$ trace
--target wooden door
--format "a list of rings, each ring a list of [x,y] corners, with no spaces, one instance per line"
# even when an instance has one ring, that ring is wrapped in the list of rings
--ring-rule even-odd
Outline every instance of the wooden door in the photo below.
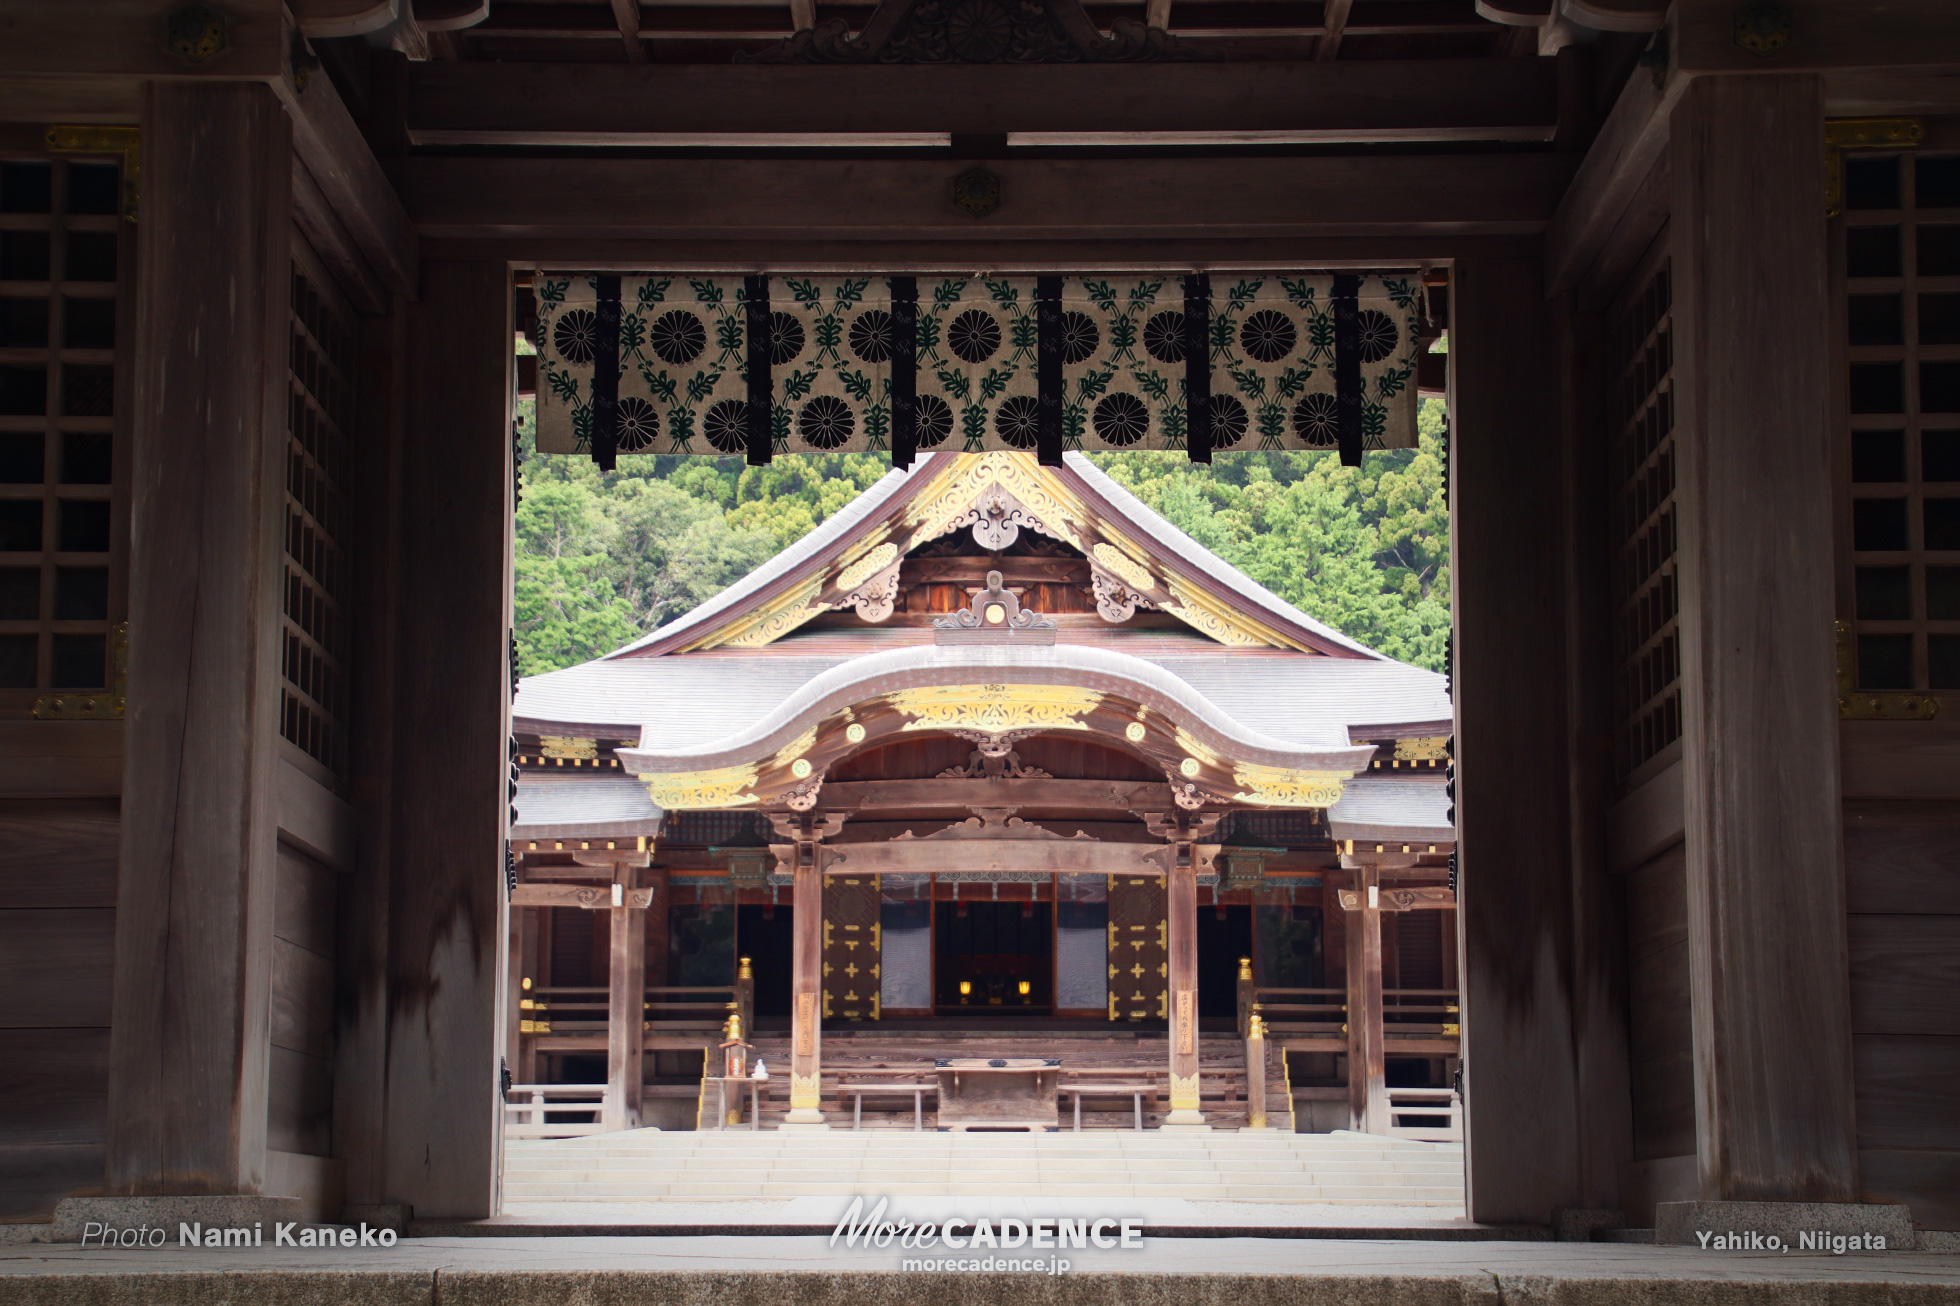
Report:
[[[1168,1020],[1168,957],[1166,884],[1162,877],[1110,876],[1108,894],[1109,946],[1109,1020]]]
[[[822,1011],[824,1018],[857,1021],[878,1019],[880,984],[880,893],[876,876],[827,877],[823,890]]]

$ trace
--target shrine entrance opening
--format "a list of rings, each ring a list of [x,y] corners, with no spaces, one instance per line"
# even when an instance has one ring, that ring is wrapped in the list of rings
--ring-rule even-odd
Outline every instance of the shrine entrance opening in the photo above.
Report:
[[[942,901],[934,903],[936,960],[935,1015],[1047,1015],[1054,1009],[1052,904],[1035,901],[1027,891],[1035,886],[1018,886],[1024,891],[1020,901]],[[947,886],[957,895],[962,885]]]

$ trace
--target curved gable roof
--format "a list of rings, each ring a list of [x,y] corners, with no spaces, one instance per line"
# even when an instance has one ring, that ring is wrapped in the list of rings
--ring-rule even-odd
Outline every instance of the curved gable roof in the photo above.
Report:
[[[903,554],[944,530],[920,517],[926,512],[946,516],[945,495],[952,494],[961,510],[1001,483],[993,459],[1024,458],[1033,478],[1014,466],[1008,492],[1044,497],[1055,520],[1041,524],[1089,553],[1105,543],[1140,568],[1139,552],[1164,573],[1172,595],[1155,604],[1215,640],[1222,629],[1242,641],[1343,658],[1385,660],[1383,655],[1305,614],[1200,545],[1103,473],[1084,454],[1070,452],[1062,467],[1036,467],[1030,454],[924,454],[910,471],[895,469],[800,540],[707,602],[615,651],[607,659],[651,657],[731,644],[751,647],[772,642],[824,611],[844,605],[849,568],[889,541]]]

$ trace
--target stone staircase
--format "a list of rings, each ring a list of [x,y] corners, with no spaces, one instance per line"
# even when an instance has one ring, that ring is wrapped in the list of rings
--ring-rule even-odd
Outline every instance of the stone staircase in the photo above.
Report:
[[[510,1141],[506,1146],[506,1203],[606,1202],[615,1203],[818,1197],[1168,1198],[1381,1206],[1459,1207],[1463,1195],[1462,1146],[1401,1141],[1354,1134],[1316,1135],[1267,1131],[1176,1133],[1122,1131],[959,1134],[834,1130],[826,1131],[627,1132],[576,1139]]]
[[[850,1127],[852,1109],[837,1085],[874,1069],[906,1070],[931,1083],[935,1058],[987,1056],[1052,1057],[1061,1060],[1065,1084],[1075,1069],[1121,1072],[1123,1078],[1167,1081],[1168,1042],[1163,1034],[1118,1030],[1091,1033],[991,1032],[909,1032],[867,1027],[824,1032],[821,1050],[823,1110],[832,1123]],[[1203,1110],[1216,1128],[1239,1129],[1247,1123],[1245,1042],[1230,1034],[1202,1034],[1199,1047]],[[754,1054],[764,1060],[773,1075],[762,1095],[762,1128],[774,1129],[788,1112],[789,1036],[764,1034],[752,1038]],[[1276,1041],[1267,1047],[1266,1066],[1268,1123],[1279,1132],[1294,1128],[1283,1055]],[[904,1100],[889,1096],[866,1099],[862,1122],[863,1130],[914,1130],[913,1108],[908,1095]],[[1134,1108],[1127,1097],[1090,1099],[1083,1110],[1084,1130],[1134,1130]],[[1145,1129],[1160,1126],[1169,1108],[1166,1092],[1153,1103],[1146,1098]],[[936,1129],[934,1103],[925,1099],[925,1129]],[[1073,1127],[1073,1105],[1063,1104],[1063,1129]],[[708,1101],[706,1114],[711,1117],[716,1103]]]

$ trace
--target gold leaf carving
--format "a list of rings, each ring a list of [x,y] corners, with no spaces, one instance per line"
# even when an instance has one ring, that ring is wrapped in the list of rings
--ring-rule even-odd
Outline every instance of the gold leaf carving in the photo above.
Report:
[[[1342,797],[1346,776],[1339,772],[1288,769],[1241,762],[1234,765],[1233,778],[1244,790],[1232,796],[1237,801],[1262,806],[1308,808],[1329,808]]]
[[[1404,761],[1438,761],[1446,759],[1448,736],[1402,738],[1395,741],[1394,759]]]
[[[755,766],[735,766],[694,772],[642,773],[639,778],[645,783],[653,803],[665,810],[694,810],[733,807],[755,803],[758,797],[752,791],[758,772]]]
[[[1143,590],[1155,588],[1155,581],[1147,567],[1135,560],[1122,550],[1105,541],[1098,541],[1091,551],[1093,557],[1102,567],[1118,576],[1136,589]]]
[[[1163,609],[1223,644],[1236,647],[1299,647],[1241,613],[1227,606],[1208,592],[1185,583],[1171,574],[1165,582],[1175,601],[1161,605]]]
[[[1066,495],[1050,475],[1042,471],[1031,454],[999,451],[958,455],[942,484],[917,499],[906,512],[905,523],[917,528],[914,540],[920,542],[944,533],[973,506],[978,496],[997,484],[1008,492],[1051,533],[1079,548],[1084,545],[1087,510],[1071,495]]]
[[[760,647],[770,643],[824,611],[814,603],[822,586],[820,579],[812,578],[771,600],[752,609],[736,622],[714,631],[679,651],[692,651],[720,646],[739,647]]]
[[[540,737],[541,753],[545,758],[591,760],[597,757],[596,739],[562,736],[545,735]]]
[[[903,730],[966,730],[992,735],[1028,729],[1088,729],[1079,718],[1100,705],[1103,695],[1096,691],[1058,685],[999,684],[973,684],[923,687],[898,691],[887,697],[894,709],[910,718]]]
[[[788,765],[808,752],[816,740],[818,727],[813,725],[804,733],[786,745],[775,754],[767,765],[771,768],[780,768]]]
[[[898,547],[894,542],[887,541],[877,545],[846,566],[837,577],[836,584],[838,589],[846,591],[854,590],[875,574],[891,564],[898,556]]]

